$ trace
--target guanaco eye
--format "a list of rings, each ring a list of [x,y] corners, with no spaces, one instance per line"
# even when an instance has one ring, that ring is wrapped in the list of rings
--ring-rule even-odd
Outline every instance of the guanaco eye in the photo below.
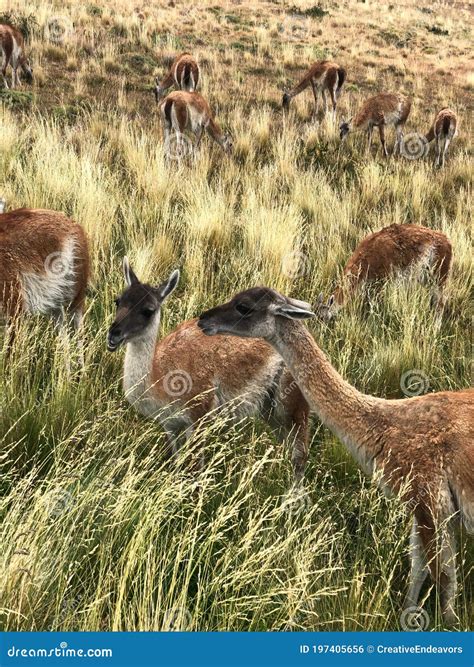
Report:
[[[244,316],[250,315],[252,311],[252,309],[248,307],[241,303],[237,303],[235,307],[238,313]]]
[[[155,309],[151,308],[144,308],[143,310],[142,308],[142,313],[146,318],[150,318],[155,312]]]

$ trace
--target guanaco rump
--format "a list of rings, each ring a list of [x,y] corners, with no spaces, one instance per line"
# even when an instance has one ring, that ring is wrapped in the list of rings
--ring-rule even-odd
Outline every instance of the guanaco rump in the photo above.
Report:
[[[419,594],[428,571],[438,588],[444,620],[448,624],[455,623],[456,563],[456,523],[462,522],[469,533],[474,533],[474,390],[446,391],[406,399],[388,400],[362,394],[338,374],[301,321],[314,315],[308,304],[290,299],[269,288],[256,287],[237,294],[230,302],[207,311],[201,315],[198,325],[206,335],[222,334],[262,339],[270,343],[283,359],[309,404],[323,423],[332,430],[368,474],[374,474],[383,492],[401,495],[414,515],[411,538],[411,572],[406,607],[417,606]]]
[[[393,151],[394,155],[402,149],[403,135],[403,127],[409,115],[411,108],[411,101],[399,94],[380,93],[365,101],[354,117],[340,124],[340,138],[344,139],[351,131],[366,131],[368,139],[368,148],[370,152],[373,128],[378,127],[384,155],[388,157],[385,139],[385,127],[392,125],[396,128],[396,139]]]
[[[9,346],[13,341],[17,319],[25,314],[42,314],[52,316],[64,326],[70,318],[77,332],[81,326],[89,273],[89,256],[87,239],[83,228],[61,213],[47,210],[22,208],[3,213],[0,217],[0,314],[11,324]]]
[[[458,122],[456,113],[452,110],[448,108],[443,108],[438,112],[430,129],[425,139],[429,142],[436,140],[436,165],[440,167],[444,166],[446,156],[450,143],[457,133]]]
[[[230,336],[224,336],[217,341],[210,341],[197,326],[197,320],[186,321],[162,340],[157,340],[163,303],[176,287],[179,279],[179,271],[173,271],[167,280],[157,287],[141,283],[130,266],[128,259],[124,258],[123,269],[127,287],[118,299],[115,319],[108,332],[108,349],[115,352],[122,343],[126,346],[123,377],[123,387],[126,398],[143,416],[159,419],[172,447],[191,435],[197,423],[209,413],[228,403],[232,403],[233,415],[238,419],[247,416],[257,416],[266,420],[275,430],[281,441],[291,438],[293,445],[292,459],[296,480],[303,476],[308,454],[308,406],[295,382],[277,353],[265,341],[248,341],[243,344]]]
[[[167,74],[161,82],[157,76],[155,82],[155,98],[158,103],[170,87],[174,85],[179,90],[190,92],[196,91],[200,78],[200,69],[198,64],[194,57],[188,53],[181,53],[173,62]]]
[[[444,306],[443,290],[450,272],[452,257],[452,245],[444,233],[424,227],[411,224],[389,226],[364,238],[357,246],[344,268],[342,281],[328,300],[327,304],[322,303],[324,298],[320,295],[315,314],[325,321],[332,319],[354,293],[363,286],[398,275],[409,274],[421,280],[431,277],[432,287],[432,305]]]
[[[174,132],[176,140],[176,153],[178,157],[186,153],[186,145],[191,145],[191,152],[197,152],[204,130],[206,130],[210,137],[219,144],[226,153],[231,153],[233,143],[230,134],[225,134],[215,120],[208,103],[199,93],[191,92],[175,91],[160,102],[160,112],[164,131],[165,147],[169,157],[171,153],[171,132]],[[186,144],[185,131],[194,134],[195,140],[194,145]]]
[[[28,83],[31,83],[33,79],[33,73],[24,53],[24,39],[22,33],[14,27],[4,24],[0,24],[0,47],[3,59],[2,64],[2,75],[5,88],[9,88],[6,76],[7,67],[10,65],[12,70],[12,78],[11,87],[14,88],[20,85],[19,69],[22,70]]]
[[[321,93],[324,113],[326,115],[328,108],[326,94],[327,91],[331,98],[333,113],[335,118],[337,104],[337,100],[342,90],[342,87],[346,78],[346,70],[341,67],[332,61],[324,60],[313,64],[299,83],[294,88],[283,94],[282,105],[285,110],[289,109],[291,99],[298,95],[311,85],[313,92],[315,104],[315,111],[317,114],[318,106],[318,97]]]

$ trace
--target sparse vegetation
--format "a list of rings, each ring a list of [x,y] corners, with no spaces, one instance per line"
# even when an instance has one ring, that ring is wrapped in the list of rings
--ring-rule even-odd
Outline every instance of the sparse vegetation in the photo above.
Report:
[[[397,630],[406,587],[409,522],[406,509],[396,498],[386,499],[365,479],[334,437],[313,419],[311,452],[304,491],[289,491],[292,473],[289,457],[260,423],[228,424],[225,413],[196,431],[176,466],[164,458],[167,443],[158,425],[137,415],[124,401],[120,385],[122,358],[106,352],[106,333],[114,311],[114,297],[123,289],[120,261],[126,252],[142,279],[158,284],[175,266],[183,269],[180,286],[163,311],[162,333],[250,285],[265,284],[309,302],[331,291],[348,256],[365,235],[392,223],[414,222],[444,231],[454,244],[453,273],[447,291],[451,312],[442,321],[430,307],[428,290],[419,285],[396,279],[383,287],[381,298],[368,305],[355,298],[332,327],[309,325],[338,371],[363,391],[387,397],[401,397],[400,378],[405,371],[420,368],[427,379],[426,391],[462,388],[471,383],[471,306],[473,267],[469,212],[472,208],[471,122],[468,107],[473,82],[466,66],[468,10],[447,5],[437,7],[436,21],[450,26],[448,41],[425,29],[420,4],[397,3],[397,35],[415,35],[408,45],[379,37],[393,32],[389,12],[378,3],[346,1],[328,4],[329,18],[311,15],[312,3],[297,3],[305,15],[292,17],[288,6],[247,0],[215,12],[220,3],[150,2],[137,12],[128,1],[104,0],[88,7],[66,0],[59,10],[36,0],[25,0],[21,15],[36,17],[29,44],[36,78],[33,87],[0,94],[0,193],[11,208],[26,206],[62,210],[84,226],[91,240],[93,276],[85,322],[85,372],[74,379],[66,372],[62,343],[49,321],[23,320],[11,363],[0,356],[0,627],[11,630],[166,630],[166,612],[177,608],[184,629],[203,630]],[[405,132],[427,131],[438,108],[453,105],[461,120],[460,135],[451,146],[445,170],[434,170],[433,158],[384,160],[379,152],[367,157],[363,137],[353,136],[342,147],[332,121],[314,122],[312,93],[297,98],[287,119],[280,112],[281,91],[315,59],[315,49],[323,50],[347,68],[348,82],[340,99],[339,117],[349,117],[369,93],[384,89],[411,95],[415,102]],[[225,128],[232,129],[236,153],[228,158],[205,137],[197,160],[167,163],[152,91],[153,74],[164,74],[173,55],[185,47],[200,59],[204,92]],[[473,545],[462,533],[459,560],[458,630],[474,628]],[[69,27],[62,43],[50,42],[44,29],[50,15],[61,14]],[[442,628],[431,585],[421,595],[433,628]],[[198,483],[187,464],[199,448],[206,452],[206,467]]]
[[[296,14],[313,18],[320,19],[329,14],[330,13],[319,5],[314,5],[305,9],[298,7],[294,6],[290,8],[289,13],[292,14]]]

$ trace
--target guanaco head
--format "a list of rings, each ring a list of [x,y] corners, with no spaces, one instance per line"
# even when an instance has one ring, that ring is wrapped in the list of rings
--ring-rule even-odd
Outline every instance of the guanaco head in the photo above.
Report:
[[[29,61],[25,60],[22,64],[22,69],[25,76],[25,79],[30,85],[33,81],[33,69],[30,65]]]
[[[157,287],[146,284],[140,282],[130,265],[127,256],[123,261],[123,269],[125,280],[127,286],[124,292],[115,301],[117,307],[115,319],[109,330],[107,343],[109,351],[115,351],[122,344],[145,337],[152,326],[156,329],[159,324],[161,306],[167,297],[171,294],[178,284],[180,274],[178,270],[173,271],[167,280]]]
[[[225,153],[230,154],[232,153],[233,149],[233,139],[230,133],[225,133],[222,138],[221,145]]]
[[[328,322],[332,320],[336,315],[335,299],[334,295],[331,295],[326,303],[324,303],[324,296],[321,292],[315,306],[315,314],[317,318],[324,322]]]
[[[351,130],[351,124],[352,118],[347,121],[343,120],[340,124],[339,128],[340,134],[340,138],[341,140],[345,139],[345,138]]]
[[[198,325],[205,334],[212,335],[223,333],[243,337],[260,338],[271,340],[277,333],[278,323],[282,318],[299,319],[306,319],[314,316],[310,304],[284,296],[272,289],[264,287],[255,287],[239,293],[227,303],[216,307],[205,312],[200,316]]]
[[[289,109],[291,98],[291,97],[288,92],[286,92],[283,94],[282,101],[282,108],[286,111],[290,110]]]

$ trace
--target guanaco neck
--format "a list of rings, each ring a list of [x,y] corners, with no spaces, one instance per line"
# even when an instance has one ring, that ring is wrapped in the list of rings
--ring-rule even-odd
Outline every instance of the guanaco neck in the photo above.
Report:
[[[320,349],[307,329],[301,322],[279,318],[277,335],[270,342],[276,349],[284,360],[308,402],[324,424],[337,435],[364,469],[369,473],[373,471],[373,459],[380,453],[383,446],[383,435],[386,429],[382,415],[383,399],[362,394],[340,376]]]
[[[212,117],[209,117],[208,123],[206,128],[209,134],[218,144],[222,145],[224,138],[223,133],[220,127],[214,120]]]
[[[152,382],[152,368],[160,325],[160,312],[159,308],[153,319],[141,335],[134,338],[127,343],[124,362],[123,386],[126,397],[132,403],[140,399],[143,394],[148,388]]]

